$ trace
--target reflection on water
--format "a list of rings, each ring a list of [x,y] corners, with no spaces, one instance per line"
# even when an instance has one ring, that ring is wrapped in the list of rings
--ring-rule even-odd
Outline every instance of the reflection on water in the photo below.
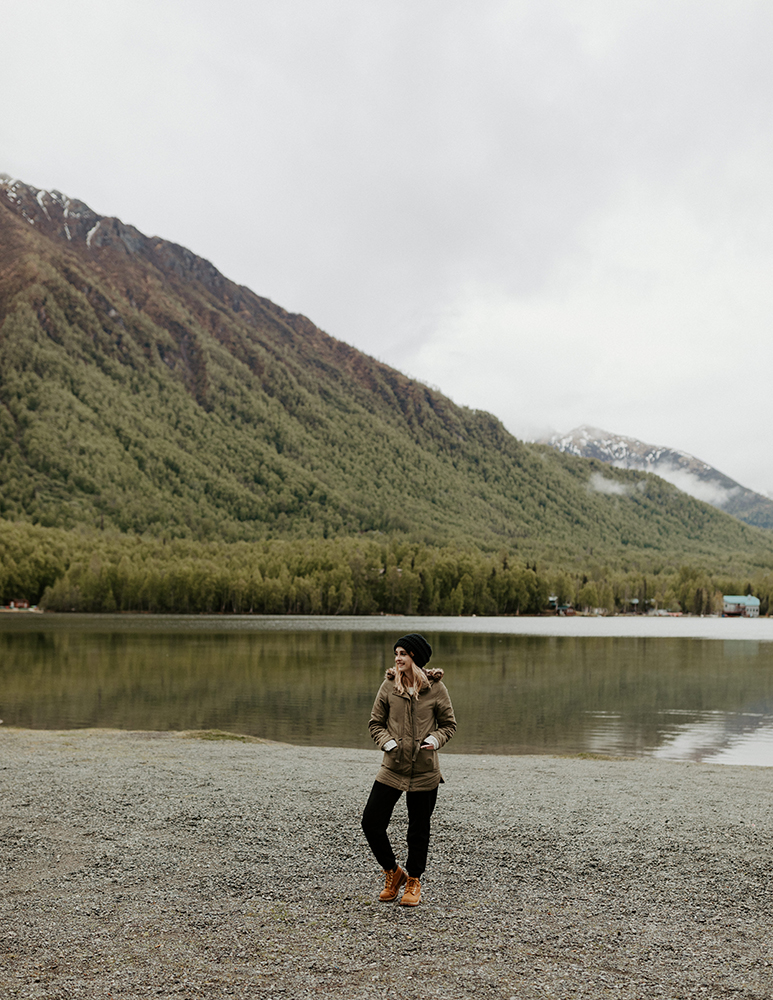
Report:
[[[154,730],[223,729],[296,744],[368,747],[367,721],[373,697],[392,655],[391,642],[404,631],[423,630],[436,650],[432,665],[444,666],[460,729],[448,752],[525,753],[592,753],[773,766],[773,644],[763,631],[748,640],[735,624],[722,640],[663,635],[570,635],[491,634],[491,619],[359,620],[353,628],[348,620],[205,619],[44,616],[0,622],[0,715],[7,725],[43,728],[98,726]]]
[[[682,716],[684,721],[676,723],[671,730],[665,729],[661,745],[653,750],[655,756],[670,759],[678,759],[731,764],[752,764],[773,767],[773,715],[758,713],[727,713],[716,711],[707,713],[697,719],[690,717],[690,713],[668,713]]]
[[[692,712],[685,710],[665,710],[658,713],[659,718],[655,723],[655,741],[651,744],[638,745],[638,752],[663,759],[764,766],[773,766],[773,714],[721,711]],[[594,718],[588,729],[588,748],[591,752],[618,755],[631,753],[631,734],[630,719],[611,713],[590,713]]]

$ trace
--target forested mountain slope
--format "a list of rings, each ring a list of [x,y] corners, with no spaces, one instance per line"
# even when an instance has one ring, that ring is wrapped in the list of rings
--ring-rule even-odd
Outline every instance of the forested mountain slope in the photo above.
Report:
[[[233,283],[188,250],[104,217],[56,192],[44,192],[0,176],[0,517],[59,527],[92,526],[171,537],[231,541],[283,537],[320,538],[381,531],[431,544],[465,543],[559,562],[589,553],[612,558],[624,551],[655,555],[772,565],[773,538],[689,497],[654,476],[609,467],[514,439],[492,415],[467,409],[320,331],[310,322]]]

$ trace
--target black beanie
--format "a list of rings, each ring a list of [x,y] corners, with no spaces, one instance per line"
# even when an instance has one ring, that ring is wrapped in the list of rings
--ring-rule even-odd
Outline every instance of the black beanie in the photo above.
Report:
[[[426,666],[430,659],[432,654],[432,648],[426,639],[420,633],[410,633],[398,639],[395,643],[393,648],[395,649],[399,646],[412,654],[414,661],[418,667],[422,668]]]

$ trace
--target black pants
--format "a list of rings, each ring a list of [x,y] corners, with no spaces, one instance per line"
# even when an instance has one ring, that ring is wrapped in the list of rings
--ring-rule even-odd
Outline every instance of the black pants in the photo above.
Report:
[[[400,790],[376,781],[373,786],[362,817],[362,827],[372,852],[383,869],[392,871],[396,866],[396,859],[387,832],[394,807],[402,793]],[[407,835],[408,853],[406,868],[409,875],[418,878],[425,872],[430,834],[430,820],[436,803],[438,787],[429,791],[406,792],[408,827]]]

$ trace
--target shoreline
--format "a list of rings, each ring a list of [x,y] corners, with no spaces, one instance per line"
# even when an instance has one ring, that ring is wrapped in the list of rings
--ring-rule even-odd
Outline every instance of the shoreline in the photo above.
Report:
[[[247,997],[412,997],[585,998],[769,997],[773,991],[773,950],[768,942],[773,909],[769,891],[773,812],[768,768],[664,761],[543,756],[441,755],[443,776],[421,906],[414,910],[377,902],[380,875],[359,831],[359,815],[378,767],[379,751],[304,747],[202,735],[106,730],[24,730],[1,727],[0,732],[0,908],[0,936],[7,996],[44,998]],[[400,802],[392,824],[396,849],[405,839],[405,810]]]
[[[606,616],[491,616],[427,617],[400,615],[329,616],[323,615],[193,614],[31,612],[14,610],[0,616],[1,627],[32,628],[40,632],[79,629],[86,631],[147,632],[172,630],[184,633],[211,632],[371,632],[392,634],[396,630],[446,634],[450,633],[557,638],[673,638],[733,641],[773,642],[773,618],[620,615]]]

